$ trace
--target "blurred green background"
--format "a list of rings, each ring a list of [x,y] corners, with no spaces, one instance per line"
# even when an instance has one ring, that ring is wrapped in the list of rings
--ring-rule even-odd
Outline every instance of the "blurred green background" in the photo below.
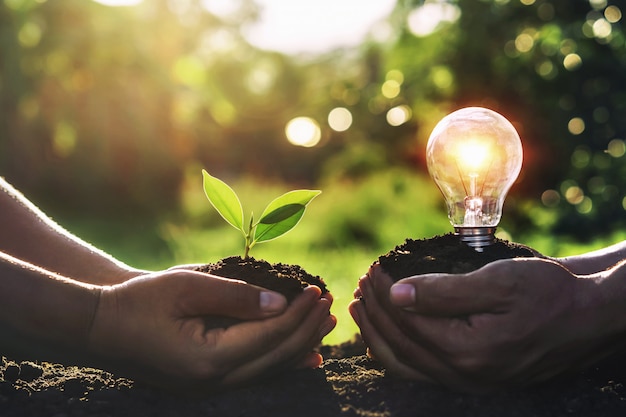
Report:
[[[426,141],[434,124],[447,113],[470,104],[492,108],[510,119],[520,133],[525,150],[523,171],[508,197],[499,236],[526,244],[550,256],[578,253],[623,240],[626,220],[626,50],[622,2],[605,0],[396,0],[355,46],[328,46],[315,51],[279,51],[257,45],[248,28],[263,18],[263,5],[254,0],[233,0],[225,12],[216,0],[143,0],[132,6],[114,7],[88,0],[0,0],[0,174],[69,230],[134,266],[156,270],[180,263],[213,262],[224,256],[243,253],[242,240],[214,211],[202,193],[201,168],[229,183],[241,195],[245,209],[259,213],[271,199],[293,188],[323,189],[295,230],[279,240],[254,247],[251,255],[273,262],[296,263],[325,279],[336,299],[333,309],[341,324],[325,341],[338,344],[358,331],[345,311],[357,280],[374,260],[408,238],[425,238],[451,231],[441,196],[428,177],[423,159]],[[289,11],[295,31],[302,16]],[[318,33],[326,33],[326,19],[319,19]],[[309,7],[317,7],[314,1],[301,1]],[[358,1],[350,12],[359,15]]]

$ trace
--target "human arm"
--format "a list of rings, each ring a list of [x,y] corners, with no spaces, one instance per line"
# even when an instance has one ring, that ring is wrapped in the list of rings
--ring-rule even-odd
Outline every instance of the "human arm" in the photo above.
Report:
[[[4,180],[0,177],[0,251],[8,255],[57,274],[91,284],[104,285],[116,284],[147,272],[130,267],[73,235],[58,225]]]
[[[621,261],[626,259],[626,240],[601,249],[583,254],[553,259],[574,273],[580,275],[586,275],[591,274],[605,270],[614,266]]]
[[[380,361],[392,372],[403,377],[437,383],[462,391],[487,391],[507,386],[529,385],[565,372],[583,367],[626,347],[626,265],[622,263],[609,270],[587,276],[575,275],[558,263],[547,259],[524,258],[497,261],[469,274],[429,274],[402,279],[395,284],[379,265],[375,265],[359,283],[359,291],[365,302],[354,300],[349,308],[373,356]]]
[[[0,348],[4,354],[10,353],[33,359],[58,361],[65,363],[100,367],[151,383],[171,387],[169,384],[206,386],[212,388],[245,382],[263,375],[293,366],[318,366],[322,359],[312,350],[334,326],[335,318],[329,314],[330,302],[320,298],[320,290],[312,286],[288,306],[283,296],[239,281],[225,279],[190,271],[168,271],[147,275],[111,287],[101,287],[82,283],[59,276],[5,255],[0,256]],[[206,327],[212,316],[231,316],[245,321],[225,329]]]

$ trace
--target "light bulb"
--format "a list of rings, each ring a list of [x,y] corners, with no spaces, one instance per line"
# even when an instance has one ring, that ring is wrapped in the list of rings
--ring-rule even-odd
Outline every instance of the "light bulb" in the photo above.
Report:
[[[520,138],[512,124],[503,116],[491,110],[478,107],[468,107],[456,111],[443,118],[435,127],[428,140],[426,152],[427,165],[430,174],[445,198],[450,221],[461,240],[478,251],[482,251],[484,247],[494,243],[496,228],[501,218],[504,201],[507,193],[520,172],[523,152]]]

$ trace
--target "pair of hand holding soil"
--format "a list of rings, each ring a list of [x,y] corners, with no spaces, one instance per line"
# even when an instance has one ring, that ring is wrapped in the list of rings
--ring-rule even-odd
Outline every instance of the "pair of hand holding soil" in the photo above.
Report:
[[[323,359],[313,350],[334,327],[337,321],[329,312],[333,300],[329,293],[322,296],[319,287],[309,286],[290,304],[282,294],[245,283],[180,267],[158,272],[135,270],[63,230],[7,183],[0,178],[0,351],[16,358],[55,361],[77,365],[100,367],[152,383],[177,389],[195,388],[219,388],[247,382],[263,375],[294,367],[318,367]],[[226,328],[206,327],[206,316],[223,316],[238,319],[242,323]]]
[[[182,267],[156,272],[135,270],[84,242],[58,226],[1,178],[0,181],[0,350],[22,359],[31,358],[102,367],[153,383],[179,388],[191,386],[218,388],[238,384],[288,368],[320,366],[321,356],[313,350],[337,323],[329,312],[333,297],[314,286],[308,287],[290,303],[278,292]],[[382,362],[390,371],[404,377],[435,382],[463,390],[488,389],[504,385],[532,383],[595,360],[620,349],[626,340],[626,279],[622,260],[626,258],[626,245],[620,244],[592,254],[557,260],[535,257],[495,261],[473,272],[449,275],[429,274],[403,279],[394,284],[390,272],[375,264],[361,281],[350,309],[373,356]],[[226,328],[206,326],[205,316],[226,316],[242,322]]]
[[[557,259],[535,256],[496,260],[472,272],[451,274],[431,273],[400,279],[392,276],[393,263],[387,262],[388,271],[379,263],[374,264],[361,280],[349,310],[360,328],[371,355],[383,363],[391,373],[407,378],[438,383],[461,391],[482,392],[510,386],[523,386],[543,381],[560,374],[579,370],[626,347],[626,243],[622,243],[580,256]]]

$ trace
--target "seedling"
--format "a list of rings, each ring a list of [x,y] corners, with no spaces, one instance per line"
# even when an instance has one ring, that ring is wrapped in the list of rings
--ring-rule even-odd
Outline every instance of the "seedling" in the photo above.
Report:
[[[245,239],[245,249],[244,258],[248,258],[250,250],[258,243],[272,240],[286,233],[295,227],[302,217],[307,206],[313,198],[320,194],[321,190],[296,190],[288,192],[274,199],[264,210],[259,220],[255,222],[253,213],[251,213],[247,228],[245,227],[243,209],[241,202],[234,190],[223,181],[210,175],[206,170],[202,170],[204,192],[209,201],[222,217],[232,226],[241,231]]]

